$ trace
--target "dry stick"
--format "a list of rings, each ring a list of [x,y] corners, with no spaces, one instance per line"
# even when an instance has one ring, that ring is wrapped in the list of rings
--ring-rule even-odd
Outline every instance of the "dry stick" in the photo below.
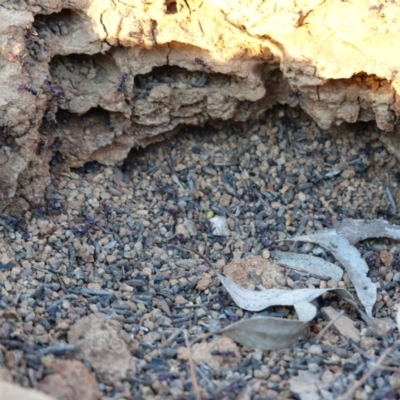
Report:
[[[178,329],[168,337],[159,347],[159,348],[163,348],[168,346],[172,344],[177,337],[182,333],[182,329]]]
[[[188,334],[187,330],[184,330],[184,334],[186,346],[188,350],[188,358],[192,380],[192,385],[196,396],[196,400],[202,400],[200,388],[197,381],[197,377],[194,363],[191,349],[191,345],[189,342]]]
[[[395,372],[399,373],[400,372],[400,368],[398,367],[383,366],[379,366],[379,369],[385,371]]]
[[[396,202],[390,189],[390,187],[387,183],[387,185],[385,185],[385,190],[390,204],[392,209],[393,213],[397,213],[398,209],[397,208]]]
[[[62,273],[51,269],[43,269],[39,267],[33,266],[31,267],[34,269],[40,271],[44,273],[49,273],[55,275],[58,280],[61,287],[64,292],[64,293],[69,294],[69,292],[68,290],[63,283],[60,274]]]
[[[216,330],[218,331],[214,331],[206,333],[203,334],[194,339],[190,342],[190,346],[192,346],[196,343],[204,339],[206,339],[210,337],[220,333],[220,330]]]
[[[32,268],[36,270],[40,271],[44,273],[50,273],[56,276],[57,276],[61,273],[51,269],[45,269],[35,266],[32,265]]]
[[[344,310],[341,310],[337,316],[333,319],[319,332],[317,336],[313,339],[315,343],[319,343],[319,342],[328,329],[342,316],[345,314]]]
[[[193,253],[197,255],[202,259],[204,260],[208,267],[212,269],[213,271],[217,273],[217,272],[214,267],[211,263],[207,258],[197,251],[193,249],[183,246],[177,246],[173,244],[169,244],[166,246],[171,247],[176,249],[179,251],[188,251]]]
[[[384,351],[377,361],[372,367],[360,380],[355,382],[344,394],[337,398],[337,400],[351,400],[355,392],[374,374],[377,370],[381,368],[381,365],[387,356],[394,351],[395,348],[400,345],[400,339],[391,346]]]

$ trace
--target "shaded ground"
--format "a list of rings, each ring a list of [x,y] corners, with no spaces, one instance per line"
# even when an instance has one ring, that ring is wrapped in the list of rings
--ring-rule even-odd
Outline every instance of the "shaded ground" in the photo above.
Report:
[[[395,158],[387,153],[372,125],[348,126],[330,132],[322,131],[296,110],[277,109],[252,125],[225,126],[218,131],[210,127],[191,129],[168,141],[133,153],[121,168],[105,168],[93,163],[73,172],[64,173],[48,187],[46,204],[19,218],[1,216],[0,313],[0,360],[2,375],[26,387],[37,387],[61,399],[156,399],[195,399],[183,333],[186,328],[191,338],[253,315],[236,307],[202,258],[169,245],[191,247],[206,257],[220,270],[233,259],[266,254],[273,248],[288,250],[288,245],[276,241],[295,234],[302,228],[307,232],[331,226],[336,218],[383,218],[398,224],[397,212],[388,197],[388,190],[397,202],[400,172]],[[306,334],[289,350],[266,352],[238,346],[228,338],[214,337],[192,349],[204,399],[293,399],[290,384],[304,370],[320,389],[317,398],[334,399],[368,371],[379,356],[398,336],[397,330],[382,339],[374,336],[352,310],[331,294],[319,299],[318,307],[331,305],[335,309],[345,309],[359,336],[349,338],[348,332],[329,329],[317,345],[310,340],[328,323],[320,313]],[[396,242],[376,240],[358,246],[370,267],[370,275],[379,288],[375,317],[392,317],[399,296],[400,248]],[[396,398],[400,354],[397,350],[390,356],[390,369],[379,369],[357,392],[356,399],[375,399]],[[338,282],[310,277],[303,283],[296,274],[287,274],[287,287],[348,287],[349,281]],[[213,215],[227,216],[230,236],[215,236],[208,220]],[[330,255],[311,245],[297,245],[297,252],[310,252],[330,259]],[[258,314],[286,317],[293,311],[282,306]]]

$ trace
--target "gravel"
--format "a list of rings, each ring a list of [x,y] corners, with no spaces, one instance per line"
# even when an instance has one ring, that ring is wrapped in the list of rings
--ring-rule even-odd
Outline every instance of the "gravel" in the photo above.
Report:
[[[23,386],[35,387],[57,396],[57,382],[80,387],[84,384],[72,372],[77,368],[86,370],[91,390],[78,392],[83,399],[195,399],[183,332],[187,330],[191,339],[252,315],[237,308],[217,280],[215,273],[200,255],[207,258],[218,271],[232,260],[256,255],[268,258],[271,249],[288,250],[288,245],[278,240],[332,226],[333,221],[345,218],[383,218],[398,224],[395,208],[399,198],[399,169],[397,160],[386,151],[379,140],[380,134],[371,124],[347,125],[324,132],[296,109],[276,108],[252,124],[183,129],[180,134],[162,143],[132,152],[121,167],[107,167],[92,163],[74,171],[67,171],[53,178],[46,195],[46,201],[21,217],[0,215],[0,367],[10,372],[14,381]],[[330,328],[317,345],[311,341],[327,323],[320,314],[300,341],[288,350],[265,352],[237,345],[229,338],[215,337],[192,346],[197,376],[205,399],[292,399],[291,379],[303,373],[318,377],[320,398],[332,399],[338,396],[370,369],[382,351],[399,338],[394,329],[384,339],[374,336],[355,312],[335,297],[328,295],[319,300],[318,307],[344,308],[362,336],[359,344]],[[400,246],[391,240],[362,242],[358,247],[370,266],[370,275],[379,290],[375,313],[377,317],[393,317],[399,295],[400,259]],[[398,392],[399,351],[394,351],[389,358],[391,369],[380,369],[356,392],[355,399],[385,399]],[[313,253],[330,260],[331,255],[309,244],[299,244],[296,251]],[[311,277],[306,282],[307,287],[335,287],[339,283]],[[290,314],[285,307],[267,311],[281,317]],[[223,235],[219,235],[212,222],[224,221]],[[346,275],[340,285],[353,289]],[[293,274],[290,286],[301,284]],[[62,398],[74,398],[66,388]],[[194,255],[182,247],[190,247],[200,254]]]

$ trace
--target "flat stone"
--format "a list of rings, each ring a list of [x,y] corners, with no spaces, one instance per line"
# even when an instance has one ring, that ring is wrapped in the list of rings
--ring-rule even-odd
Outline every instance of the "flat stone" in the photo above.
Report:
[[[361,341],[360,340],[360,333],[355,327],[352,321],[349,317],[343,315],[335,321],[333,325],[337,330],[340,334],[347,338],[350,338],[357,342]],[[339,312],[334,309],[333,307],[329,306],[330,307],[325,307],[320,310],[324,318],[329,321],[334,319],[338,316]]]
[[[77,321],[72,327],[68,333],[68,342],[79,347],[85,360],[90,362],[99,379],[108,384],[114,384],[115,381],[125,379],[136,370],[136,362],[135,358],[131,356],[128,346],[120,337],[121,325],[118,321],[109,319],[103,314],[93,314]]]
[[[95,400],[100,399],[101,395],[98,389],[98,384],[94,376],[88,370],[82,362],[73,360],[55,360],[50,366],[54,373],[47,375],[38,385],[39,389],[49,394],[57,393],[57,399],[70,400],[76,399],[83,400]]]
[[[9,382],[0,381],[0,400],[19,400],[23,399],[24,400],[58,400],[54,397],[46,394],[34,389],[30,389],[24,388]]]

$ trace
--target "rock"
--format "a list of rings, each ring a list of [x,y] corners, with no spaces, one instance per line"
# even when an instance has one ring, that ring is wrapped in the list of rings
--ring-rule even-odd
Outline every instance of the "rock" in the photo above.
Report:
[[[175,229],[175,233],[178,237],[182,237],[183,239],[188,240],[190,237],[190,235],[186,228],[184,224],[178,224]]]
[[[95,378],[82,363],[83,362],[72,360],[55,360],[50,366],[54,373],[45,376],[43,380],[38,383],[39,390],[49,394],[55,394],[58,400],[72,400],[76,399],[85,400],[95,400],[100,399],[101,395],[98,389],[98,384]]]
[[[321,346],[317,345],[311,345],[308,350],[309,354],[316,355],[322,355],[322,350]]]
[[[3,367],[0,367],[0,381],[12,382],[12,377],[11,372],[7,369]]]
[[[196,226],[195,222],[193,220],[185,218],[184,222],[183,224],[187,231],[190,235],[191,236],[196,236],[198,232]]]
[[[321,385],[319,374],[314,373],[307,371],[300,371],[298,376],[295,376],[290,379],[290,391],[294,394],[301,400],[317,400],[321,399],[319,389]]]
[[[29,400],[57,400],[56,397],[50,396],[39,391],[34,389],[27,389],[11,383],[10,382],[2,381],[0,379],[0,400],[22,400],[20,399]]]
[[[68,337],[69,343],[79,347],[85,361],[89,361],[99,379],[109,384],[115,384],[115,381],[125,379],[136,370],[136,360],[131,356],[128,346],[120,337],[121,325],[118,321],[109,319],[104,314],[93,314],[77,321],[72,327],[68,333]]]
[[[227,277],[231,279],[237,284],[243,287],[253,286],[258,284],[253,278],[259,279],[261,284],[267,289],[274,288],[287,288],[284,283],[285,268],[270,260],[260,257],[249,257],[244,259],[233,260],[223,268],[223,274]]]
[[[360,340],[360,333],[355,327],[352,321],[348,316],[342,315],[332,324],[336,328],[340,335],[342,335],[347,338],[350,338],[357,342],[361,341]],[[325,319],[329,321],[335,319],[339,314],[333,307],[329,306],[330,307],[325,307],[320,310]]]
[[[196,286],[196,289],[200,291],[203,291],[209,288],[210,288],[211,285],[213,281],[213,279],[210,274],[206,273],[204,273],[203,277],[199,280]]]
[[[391,266],[393,263],[394,259],[394,255],[390,252],[387,250],[382,250],[379,255],[380,259],[385,266]]]
[[[210,223],[211,223],[212,231],[213,235],[218,236],[230,236],[230,232],[227,221],[226,217],[219,216],[215,216],[215,217],[209,219]]]
[[[396,122],[400,114],[400,81],[398,52],[400,4],[392,2],[370,7],[364,0],[330,1],[317,4],[304,0],[295,3],[271,1],[261,7],[248,1],[220,2],[194,0],[188,4],[184,2],[159,2],[126,4],[119,0],[73,1],[74,15],[70,18],[66,1],[46,2],[46,7],[38,7],[35,2],[6,2],[0,10],[0,37],[3,44],[1,64],[0,162],[2,169],[0,180],[0,210],[19,212],[42,202],[44,191],[50,180],[49,163],[54,157],[55,173],[93,161],[109,165],[119,164],[126,158],[131,148],[144,146],[178,130],[180,126],[199,125],[217,121],[238,121],[253,120],[264,111],[279,103],[302,107],[324,130],[345,122],[374,121],[381,130],[399,132]],[[60,29],[47,29],[46,21]],[[40,13],[41,23],[33,25]],[[252,140],[258,141],[258,136],[253,134]],[[221,202],[229,204],[227,196]]]

